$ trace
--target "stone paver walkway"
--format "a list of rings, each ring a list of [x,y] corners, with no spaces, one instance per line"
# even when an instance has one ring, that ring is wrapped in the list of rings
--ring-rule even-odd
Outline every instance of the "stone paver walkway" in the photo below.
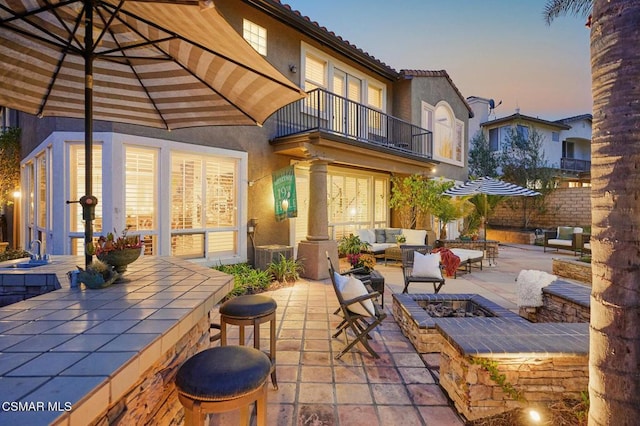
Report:
[[[372,335],[371,346],[380,354],[380,359],[374,359],[359,346],[338,360],[333,357],[345,344],[344,336],[332,340],[331,335],[340,318],[332,314],[338,306],[330,281],[313,281],[301,280],[292,286],[267,293],[277,300],[277,375],[280,388],[276,390],[269,384],[268,407],[268,425],[297,425],[347,426],[408,425],[458,426],[465,424],[437,383],[437,369],[429,370],[426,366],[437,366],[438,360],[431,354],[422,359],[400,330],[391,314],[392,293],[402,291],[402,273],[399,265],[384,266],[381,262],[376,268],[386,277],[385,308],[389,315],[382,325]],[[509,309],[516,310],[515,279],[521,269],[535,269],[551,272],[551,258],[556,257],[571,257],[570,254],[543,253],[540,247],[514,246],[501,246],[497,266],[487,267],[482,271],[476,269],[455,279],[448,279],[440,293],[477,293]],[[237,423],[236,413],[228,413],[211,418],[211,424],[229,425]],[[410,293],[433,293],[433,288],[428,284],[411,284]],[[263,324],[262,336],[268,336],[268,324]],[[268,341],[263,341],[262,347],[268,347]],[[252,342],[252,333],[246,337]]]

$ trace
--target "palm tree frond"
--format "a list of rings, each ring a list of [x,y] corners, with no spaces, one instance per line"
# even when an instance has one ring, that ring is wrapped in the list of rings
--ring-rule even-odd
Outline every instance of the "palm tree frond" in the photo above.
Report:
[[[560,16],[568,15],[581,16],[587,18],[591,13],[593,4],[593,0],[548,0],[544,9],[543,16],[548,26],[556,18]]]

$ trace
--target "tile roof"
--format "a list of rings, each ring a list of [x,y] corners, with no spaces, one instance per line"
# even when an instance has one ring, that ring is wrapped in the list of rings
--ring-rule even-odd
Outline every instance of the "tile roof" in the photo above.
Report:
[[[471,119],[474,115],[473,111],[468,103],[466,98],[462,94],[452,80],[447,71],[443,70],[412,70],[404,69],[400,71],[401,77],[408,79],[415,77],[442,77],[446,78],[469,112],[469,116]]]

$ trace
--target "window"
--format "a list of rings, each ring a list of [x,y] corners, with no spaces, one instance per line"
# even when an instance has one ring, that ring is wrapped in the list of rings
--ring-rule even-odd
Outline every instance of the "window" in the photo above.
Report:
[[[506,142],[509,136],[509,132],[510,128],[509,126],[501,126],[503,127],[489,129],[489,143],[491,151],[498,151],[502,149]]]
[[[529,129],[527,126],[521,125],[517,125],[516,130],[518,136],[525,140],[528,140],[529,136]]]
[[[574,142],[566,141],[566,140],[562,142],[562,157],[565,158],[575,158],[574,156],[575,154],[574,149],[575,145]]]
[[[259,53],[264,56],[268,55],[267,54],[267,33],[266,29],[244,18],[243,23],[243,36],[246,41]]]
[[[326,82],[327,78],[327,65],[326,61],[320,59],[310,55],[305,56],[305,90],[307,92],[316,88],[326,88],[327,84]]]
[[[433,132],[433,142],[434,158],[439,160],[458,165],[463,165],[464,159],[464,123],[460,120],[456,119],[448,103],[444,102],[440,102],[436,107],[423,103],[422,110],[422,127]]]
[[[369,174],[345,171],[337,168],[330,168],[328,176],[328,213],[329,225],[333,230],[335,240],[352,233],[360,228],[383,227],[387,225],[388,193],[389,182],[388,177],[380,175],[373,176]]]
[[[155,242],[158,229],[156,208],[157,204],[156,196],[157,192],[157,150],[127,146],[125,150],[125,196],[126,228],[133,235],[142,233],[145,245],[145,254],[156,254],[157,250]]]
[[[552,132],[552,141],[555,142],[559,142],[559,132]]]
[[[84,145],[80,144],[73,144],[69,146],[70,182],[70,200],[79,200],[85,193],[85,154]],[[95,218],[93,222],[93,231],[99,235],[102,232],[104,200],[102,198],[102,146],[94,143],[92,155],[92,194],[98,199],[98,203],[95,209]],[[84,232],[84,221],[82,215],[82,206],[78,203],[71,203],[69,206],[70,229],[71,237],[71,254],[76,255],[84,253],[84,237],[79,234]]]
[[[238,165],[235,159],[179,153],[173,153],[171,161],[171,255],[193,258],[215,255],[236,254],[238,245],[237,194]]]

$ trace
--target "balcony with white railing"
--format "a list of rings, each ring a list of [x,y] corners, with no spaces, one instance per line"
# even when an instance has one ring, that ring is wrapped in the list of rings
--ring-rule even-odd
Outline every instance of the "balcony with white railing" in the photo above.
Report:
[[[386,114],[362,104],[355,102],[322,89],[315,89],[308,92],[307,98],[290,104],[276,112],[277,130],[275,141],[279,138],[311,132],[319,132],[344,138],[351,141],[356,141],[364,146],[379,149],[402,155],[409,155],[427,160],[432,160],[433,148],[432,132],[395,117]]]

